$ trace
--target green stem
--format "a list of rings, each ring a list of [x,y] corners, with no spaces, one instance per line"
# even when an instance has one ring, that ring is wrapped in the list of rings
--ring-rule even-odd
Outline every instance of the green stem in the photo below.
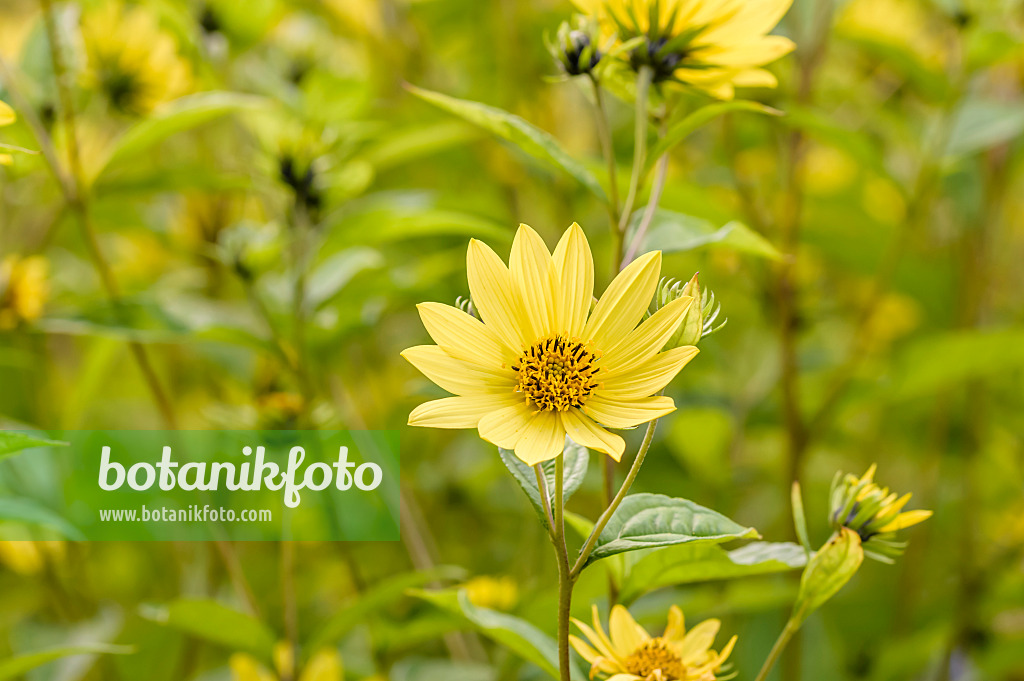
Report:
[[[616,267],[621,259],[622,245],[622,235],[618,228],[620,218],[619,209],[619,199],[616,163],[613,140],[605,106],[603,94],[598,79],[591,73],[589,77],[595,98],[596,124],[603,155],[607,165],[609,193],[608,208],[610,225],[615,243],[615,249],[620,257],[615,263]]]
[[[58,100],[68,140],[69,173],[64,173],[55,154],[44,151],[44,155],[51,164],[55,164],[52,169],[58,180],[68,205],[77,214],[86,247],[107,296],[116,311],[122,312],[122,300],[120,290],[113,272],[100,247],[97,234],[92,223],[84,173],[82,169],[76,131],[76,118],[57,27],[51,0],[41,0],[52,65],[56,81]],[[145,347],[137,341],[128,341],[129,349],[139,368],[167,428],[173,430],[177,428],[177,420],[173,404],[163,389]],[[54,148],[44,129],[33,125],[33,130],[39,138],[41,148],[45,150]],[[15,87],[12,80],[8,78],[8,91]],[[23,106],[24,111],[31,111],[31,106]]]
[[[800,627],[791,618],[786,625],[773,646],[760,671],[754,681],[765,681],[780,656],[793,636]]]
[[[570,577],[574,580],[579,576],[595,546],[601,533],[627,494],[639,472],[641,466],[653,440],[653,436],[658,420],[656,419],[649,423],[644,439],[629,471],[623,483],[615,497],[599,518],[582,549],[578,558],[570,572]]]
[[[668,162],[669,158],[667,154],[663,154],[658,161],[654,184],[651,191],[651,195],[645,209],[641,222],[631,240],[628,248],[621,262],[622,266],[627,264],[635,258],[652,221],[663,191],[667,177]]]
[[[623,242],[643,175],[643,170],[646,159],[647,147],[648,105],[649,90],[653,80],[653,71],[650,67],[642,66],[637,75],[634,157],[629,190],[623,210],[620,215],[618,227],[619,235],[619,241]]]
[[[564,504],[564,454],[559,454],[556,460],[554,525],[553,537],[558,564],[559,584],[558,627],[559,666],[562,681],[571,681],[569,643],[569,630],[572,593],[575,581],[570,571],[568,553],[566,544],[563,508]]]

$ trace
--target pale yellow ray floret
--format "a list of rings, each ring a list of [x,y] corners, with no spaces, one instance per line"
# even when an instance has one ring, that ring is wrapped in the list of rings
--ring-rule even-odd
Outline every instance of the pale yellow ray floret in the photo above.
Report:
[[[616,604],[610,613],[608,634],[600,622],[597,606],[592,609],[592,627],[578,620],[572,621],[587,640],[574,636],[569,637],[571,645],[591,665],[590,679],[599,675],[609,681],[646,681],[653,678],[662,681],[714,681],[734,648],[737,639],[734,635],[720,652],[711,649],[721,626],[718,619],[706,620],[687,631],[682,611],[676,605],[670,608],[667,627],[661,636],[652,636],[636,622],[625,607]]]
[[[698,351],[692,345],[661,352],[685,315],[693,299],[680,297],[643,321],[660,277],[661,252],[646,253],[620,272],[591,311],[594,294],[594,266],[590,246],[582,229],[575,222],[564,234],[552,254],[535,230],[522,224],[515,237],[508,266],[486,244],[472,239],[466,259],[471,298],[480,318],[439,302],[418,305],[423,324],[437,345],[411,347],[401,354],[432,381],[455,396],[420,404],[410,415],[409,425],[442,428],[477,428],[482,439],[511,450],[530,466],[560,454],[567,434],[576,443],[620,459],[624,449],[624,439],[607,429],[631,428],[668,414],[676,408],[671,398],[657,395]]]

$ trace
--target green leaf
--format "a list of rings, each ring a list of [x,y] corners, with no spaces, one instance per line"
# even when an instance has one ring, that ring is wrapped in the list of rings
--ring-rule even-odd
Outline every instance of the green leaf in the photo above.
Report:
[[[37,437],[23,432],[15,431],[0,431],[0,460],[23,450],[37,447],[58,446],[68,446],[67,442],[58,441]]]
[[[733,100],[725,102],[712,103],[697,110],[671,126],[663,137],[648,150],[645,172],[649,172],[657,162],[660,157],[670,151],[694,132],[712,120],[725,114],[736,111],[747,111],[777,116],[782,116],[783,112],[758,102],[746,100]]]
[[[440,566],[430,570],[406,573],[384,580],[372,586],[333,615],[310,641],[308,646],[312,651],[331,644],[342,638],[356,626],[366,621],[368,615],[391,605],[405,596],[409,590],[435,582],[464,579],[467,575],[464,569],[453,566]]]
[[[499,448],[499,453],[503,462],[526,495],[546,529],[548,525],[535,470],[517,457],[513,451]],[[583,483],[589,462],[589,450],[566,437],[563,451],[564,467],[563,501],[567,503],[572,494],[576,492]],[[550,460],[541,464],[546,475],[550,507],[554,509],[556,460]]]
[[[471,603],[463,590],[451,589],[439,591],[417,591],[414,595],[451,613],[461,616],[479,632],[528,661],[536,665],[554,678],[559,678],[558,646],[555,640],[526,621],[514,616],[483,608],[478,608]],[[574,680],[586,678],[572,662],[571,675]]]
[[[483,134],[478,128],[470,126],[461,121],[447,120],[388,132],[388,136],[365,151],[364,158],[379,172],[438,153],[452,147],[464,144],[479,139]]]
[[[640,558],[630,566],[621,588],[620,598],[623,603],[628,604],[643,595],[660,588],[684,584],[733,579],[782,572],[803,567],[808,559],[802,547],[793,543],[755,542],[741,548],[728,551],[717,545],[692,543],[654,550]]]
[[[800,485],[798,481],[794,481],[791,487],[791,502],[794,520],[795,530],[798,538],[808,557],[812,554],[813,550],[810,543]]]
[[[362,272],[383,267],[384,260],[380,253],[373,249],[362,247],[355,247],[335,254],[329,257],[312,272],[307,283],[307,303],[314,309],[318,309],[330,301],[356,276]]]
[[[25,498],[2,498],[0,502],[0,520],[10,520],[48,528],[57,532],[69,540],[80,541],[86,541],[85,535],[59,514],[31,499]]]
[[[666,252],[679,252],[692,250],[703,247],[720,247],[774,260],[780,260],[783,256],[768,240],[740,222],[732,221],[718,229],[708,221],[694,216],[658,209],[653,217],[650,229],[644,240],[643,248],[644,252],[659,250]],[[632,222],[634,226],[639,222],[641,212],[637,211]]]
[[[80,655],[110,654],[123,655],[134,652],[133,647],[102,644],[85,644],[72,646],[52,648],[31,653],[14,656],[0,662],[0,681],[19,678],[31,670],[53,661],[68,657]]]
[[[968,100],[957,112],[947,146],[946,153],[951,156],[965,155],[979,152],[1015,139],[1024,133],[1024,108],[1017,103],[1008,103],[996,101]]]
[[[139,155],[166,139],[181,132],[194,128],[230,113],[242,110],[251,110],[267,105],[270,101],[256,96],[231,92],[214,92],[197,93],[180,98],[160,108],[151,116],[134,125],[116,142],[104,166],[97,174],[98,178],[125,160]]]
[[[896,359],[890,386],[886,390],[886,396],[893,400],[902,400],[934,395],[941,388],[971,380],[999,376],[1024,366],[1024,329],[1007,328],[998,330],[946,332],[923,338],[911,344]]]
[[[600,559],[623,552],[692,542],[717,543],[738,539],[760,537],[755,529],[741,526],[723,515],[685,499],[673,498],[658,494],[641,493],[627,496],[608,522],[598,539],[596,546],[587,561],[588,565]]]
[[[396,663],[389,672],[389,681],[494,681],[497,677],[497,670],[491,665],[480,663],[462,662],[440,659],[406,658]]]
[[[140,610],[143,617],[221,646],[229,650],[249,653],[265,661],[270,661],[276,639],[272,631],[263,623],[250,615],[239,612],[213,600],[201,600],[181,599],[162,606],[142,606]]]
[[[554,137],[519,117],[503,110],[476,102],[458,99],[410,85],[405,86],[410,92],[421,99],[474,124],[510,142],[530,156],[567,173],[578,181],[597,197],[606,203],[607,197],[599,182],[589,170],[562,148]]]

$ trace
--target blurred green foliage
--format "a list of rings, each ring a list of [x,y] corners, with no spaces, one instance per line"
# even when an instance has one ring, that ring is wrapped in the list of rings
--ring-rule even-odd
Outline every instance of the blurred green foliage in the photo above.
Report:
[[[87,34],[85,19],[105,12],[106,0],[55,3],[49,32],[36,0],[6,0],[0,7],[1,99],[15,107],[19,121],[0,130],[0,142],[42,152],[41,131],[67,177],[49,172],[46,155],[13,152],[11,165],[0,166],[0,260],[41,256],[49,268],[45,286],[2,269],[0,307],[13,308],[12,290],[46,303],[40,314],[10,315],[0,331],[0,418],[6,428],[152,428],[168,421],[138,360],[141,348],[181,428],[400,428],[414,404],[441,393],[399,358],[399,350],[426,338],[413,304],[466,296],[465,245],[474,236],[505,252],[520,221],[536,227],[550,242],[574,220],[587,228],[598,265],[598,290],[609,281],[612,242],[600,196],[605,177],[586,82],[560,82],[543,39],[572,14],[571,3],[552,0],[148,0],[133,4],[146,29]],[[772,66],[781,87],[742,93],[784,115],[723,111],[672,148],[667,185],[646,248],[665,249],[664,274],[685,281],[697,270],[730,319],[669,389],[680,409],[656,439],[635,489],[693,499],[775,539],[794,539],[787,494],[793,477],[801,480],[812,544],[828,536],[828,487],[835,470],[863,470],[877,461],[887,482],[934,512],[895,567],[869,562],[833,601],[808,619],[795,652],[775,679],[1024,679],[1024,142],[1024,6],[1017,0],[798,0],[778,30],[794,39],[798,51]],[[94,653],[35,668],[29,679],[228,679],[230,655],[247,651],[270,665],[274,641],[295,639],[303,662],[322,646],[340,646],[348,679],[542,679],[543,659],[526,664],[499,644],[554,631],[554,573],[543,532],[496,450],[468,432],[404,429],[404,544],[77,544],[0,506],[0,678],[20,678],[2,659],[49,649]],[[760,559],[713,547],[678,559],[729,565],[745,579],[701,584],[701,573],[638,563],[626,584],[635,616],[655,624],[673,602],[695,621],[714,615],[741,638],[732,658],[742,678],[753,678],[797,596],[799,555],[766,552],[764,570],[740,568]],[[406,83],[507,110],[558,141],[560,151],[541,162],[411,95]],[[452,591],[417,599],[415,589],[484,575],[510,575],[519,595],[500,603],[532,626],[483,636],[464,631],[484,614]],[[45,508],[52,461],[38,448],[0,458],[0,492]],[[628,178],[633,121],[628,103],[608,101],[622,187]],[[601,475],[594,465],[569,506],[589,518],[601,510]],[[175,76],[176,89],[122,106],[146,70]],[[608,578],[594,568],[578,587],[574,615],[605,598]],[[63,41],[64,81],[76,119],[67,119],[51,57],[51,35]],[[132,55],[113,76],[96,65],[93,42]],[[112,294],[90,246],[90,232],[118,289]]]

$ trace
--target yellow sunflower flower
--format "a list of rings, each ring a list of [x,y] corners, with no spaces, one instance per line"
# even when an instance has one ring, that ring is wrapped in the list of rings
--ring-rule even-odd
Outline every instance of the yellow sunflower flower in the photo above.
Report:
[[[229,663],[232,675],[232,681],[278,681],[278,679],[290,679],[295,660],[293,647],[284,641],[275,646],[273,653],[276,673],[269,670],[253,657],[243,653],[237,653],[231,656]],[[344,669],[341,656],[336,649],[324,648],[313,655],[303,668],[298,676],[298,681],[344,681]]]
[[[584,13],[597,19],[606,35],[617,34],[620,43],[640,38],[640,44],[629,53],[631,63],[636,69],[645,64],[653,69],[655,81],[673,81],[724,99],[732,99],[735,86],[776,87],[776,77],[761,67],[791,52],[796,45],[786,37],[768,34],[788,11],[793,0],[573,0]]]
[[[673,301],[642,322],[659,281],[661,252],[645,253],[619,273],[593,308],[594,268],[590,247],[582,229],[575,222],[564,234],[552,255],[538,233],[521,224],[513,243],[509,267],[484,243],[471,239],[468,251],[468,281],[473,305],[481,320],[452,306],[427,302],[417,306],[427,331],[437,344],[409,348],[401,354],[436,384],[457,396],[423,403],[410,414],[409,425],[442,428],[477,428],[482,439],[512,451],[529,466],[555,457],[562,451],[566,434],[578,444],[620,459],[624,449],[624,439],[605,428],[628,429],[668,414],[676,408],[671,397],[655,396],[699,351],[690,345],[661,352],[693,302],[688,296]]]
[[[574,623],[589,641],[588,643],[575,636],[569,636],[570,642],[576,651],[591,664],[590,679],[599,674],[609,681],[715,681],[717,672],[721,670],[735,645],[737,637],[733,636],[721,651],[717,652],[711,648],[720,627],[720,621],[716,619],[705,620],[687,632],[682,611],[676,605],[670,608],[667,627],[662,635],[653,637],[635,621],[626,608],[620,605],[613,606],[609,620],[610,637],[602,628],[596,604],[593,608],[593,628],[574,618]]]
[[[82,22],[82,30],[89,62],[89,79],[92,86],[104,93],[114,108],[122,113],[132,115],[145,115],[162,103],[185,93],[191,80],[189,65],[180,57],[175,39],[162,30],[151,12],[142,7],[124,8],[115,2],[109,2],[100,9],[84,14]]]
[[[838,472],[832,484],[830,522],[836,530],[845,527],[857,532],[865,549],[865,554],[884,562],[892,562],[892,558],[899,556],[905,547],[905,543],[895,541],[896,532],[924,521],[934,514],[929,510],[902,511],[911,498],[911,493],[900,496],[872,481],[877,467],[874,463],[862,477],[849,474],[842,476]]]
[[[47,260],[41,256],[23,257],[12,254],[0,262],[0,330],[7,330],[17,327],[20,323],[34,321],[41,316],[49,291],[47,279],[49,269]]]

